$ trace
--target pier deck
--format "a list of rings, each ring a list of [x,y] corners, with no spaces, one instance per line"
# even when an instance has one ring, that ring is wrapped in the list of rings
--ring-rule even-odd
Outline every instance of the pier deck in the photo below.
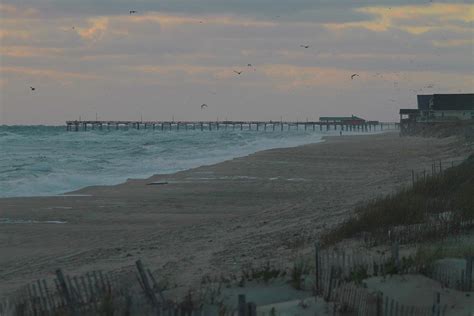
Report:
[[[117,130],[122,129],[132,129],[171,130],[257,130],[285,131],[294,130],[318,130],[367,131],[372,131],[397,128],[399,124],[385,122],[371,121],[367,121],[363,123],[351,124],[338,122],[318,121],[292,122],[290,121],[66,121],[66,131],[76,131],[92,129],[107,130],[113,129]]]

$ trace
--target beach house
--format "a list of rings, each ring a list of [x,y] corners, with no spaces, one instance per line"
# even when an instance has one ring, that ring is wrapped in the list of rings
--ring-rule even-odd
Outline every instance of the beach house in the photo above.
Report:
[[[460,121],[474,120],[474,94],[435,94],[431,95],[417,95],[417,109],[400,109],[400,125],[402,134],[411,134],[422,125],[434,123],[449,123]]]
[[[428,110],[424,111],[419,107],[420,110],[422,110],[422,114],[426,113],[428,115],[428,119],[433,119],[436,121],[441,121],[446,120],[450,121],[455,120],[469,120],[474,119],[474,94],[434,94],[429,101]]]
[[[474,119],[474,94],[435,94],[431,95],[417,95],[417,101],[418,105],[417,109],[400,109],[400,121],[404,120],[420,122],[438,122],[464,120],[469,120]]]

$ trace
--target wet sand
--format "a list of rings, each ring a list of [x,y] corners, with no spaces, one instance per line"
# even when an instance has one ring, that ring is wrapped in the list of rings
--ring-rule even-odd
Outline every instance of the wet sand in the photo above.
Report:
[[[217,275],[240,271],[243,264],[276,261],[282,264],[308,249],[321,231],[339,222],[351,214],[353,207],[365,200],[391,192],[411,181],[411,169],[430,171],[432,160],[464,159],[471,149],[462,146],[455,138],[435,139],[412,137],[400,138],[396,132],[376,135],[331,137],[322,143],[290,148],[264,151],[211,166],[205,166],[169,175],[157,175],[145,180],[130,180],[120,185],[89,187],[65,196],[0,199],[0,297],[31,280],[52,275],[59,266],[69,273],[80,273],[96,269],[111,270],[128,269],[139,257],[171,285],[186,286],[198,282],[204,274]],[[147,185],[152,182],[163,182],[167,184]]]

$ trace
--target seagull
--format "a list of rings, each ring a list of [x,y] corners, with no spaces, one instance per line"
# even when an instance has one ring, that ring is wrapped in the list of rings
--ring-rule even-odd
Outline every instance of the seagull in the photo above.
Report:
[[[306,49],[310,47],[309,45],[300,45],[300,47],[305,48],[306,48]]]
[[[208,107],[207,104],[202,104],[201,106],[201,110],[206,107]]]
[[[252,63],[251,65],[250,63],[246,66],[251,67],[252,67]]]
[[[36,89],[37,88],[33,87],[30,86],[31,91],[35,91]]]
[[[137,11],[135,10],[130,10],[129,13],[131,15],[137,13]]]
[[[352,74],[351,76],[351,80],[355,79],[353,78],[360,75],[356,74]]]
[[[244,71],[238,71],[234,70],[235,73],[239,75]]]

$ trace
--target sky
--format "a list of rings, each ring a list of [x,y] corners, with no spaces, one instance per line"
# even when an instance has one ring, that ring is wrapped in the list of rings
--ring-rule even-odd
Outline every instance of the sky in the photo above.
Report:
[[[182,120],[318,120],[319,116],[357,115],[369,120],[394,121],[398,120],[398,109],[416,107],[416,94],[474,92],[474,5],[471,1],[339,0],[13,0],[1,0],[0,5],[0,124],[63,124],[67,120]],[[209,106],[201,109],[203,102]]]

